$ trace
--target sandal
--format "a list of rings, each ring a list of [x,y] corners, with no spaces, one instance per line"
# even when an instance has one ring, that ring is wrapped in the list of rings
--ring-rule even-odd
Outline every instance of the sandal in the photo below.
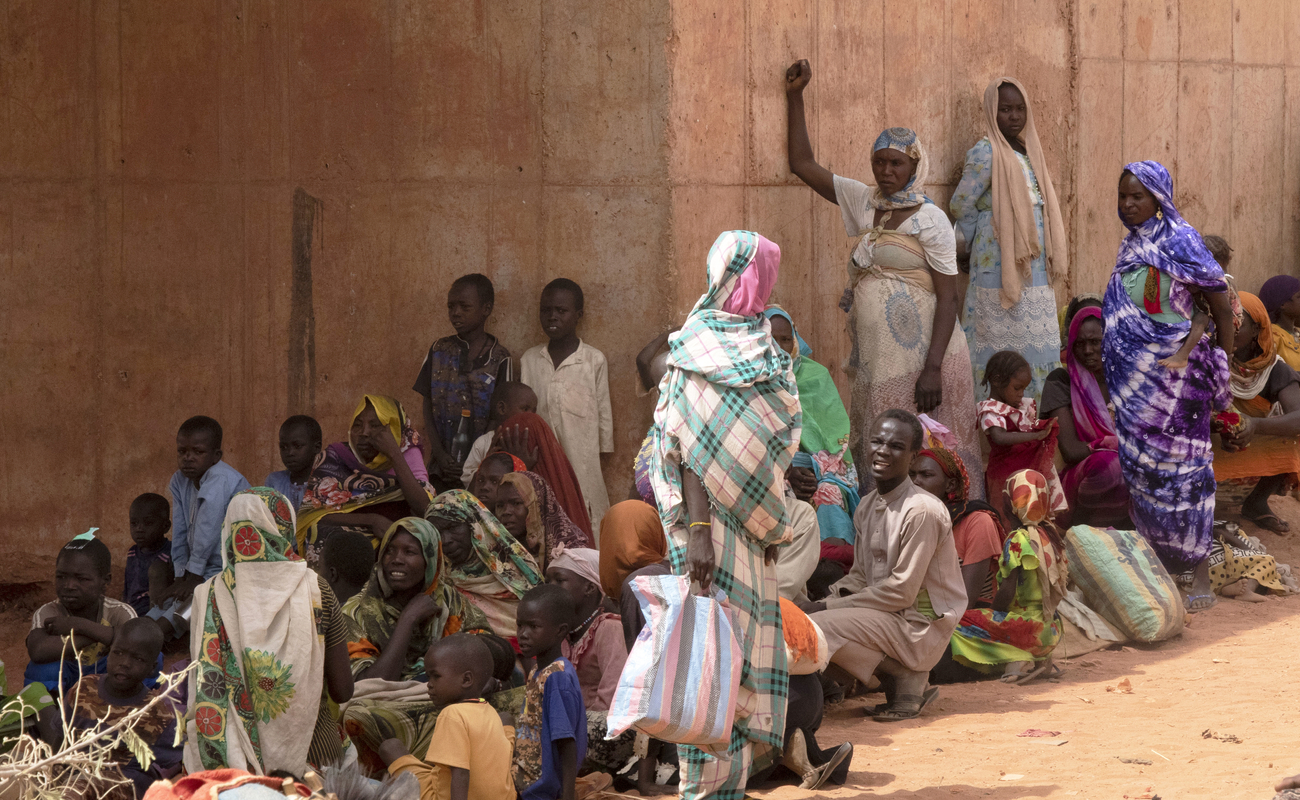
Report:
[[[1005,673],[1000,679],[1003,683],[1010,685],[1021,685],[1041,677],[1049,679],[1056,678],[1063,674],[1063,670],[1049,658],[1029,671],[1017,671]]]
[[[929,687],[920,695],[898,694],[890,707],[875,713],[870,714],[875,721],[884,722],[903,721],[913,719],[919,716],[923,710],[936,699],[939,693],[938,687]],[[916,705],[915,710],[898,707]]]
[[[1190,614],[1198,613],[1209,609],[1217,605],[1218,599],[1213,593],[1209,594],[1188,595],[1185,599],[1184,603],[1186,612]],[[1195,601],[1208,598],[1211,602],[1202,606],[1193,608]]]
[[[1289,523],[1282,520],[1274,513],[1270,512],[1255,516],[1244,516],[1242,517],[1264,530],[1279,534],[1284,534],[1290,531]]]
[[[820,789],[823,785],[832,780],[832,776],[843,764],[846,768],[852,758],[853,752],[853,745],[849,742],[843,742],[835,751],[826,763],[813,769],[813,771],[804,775],[804,781],[800,784],[800,789],[813,790]]]

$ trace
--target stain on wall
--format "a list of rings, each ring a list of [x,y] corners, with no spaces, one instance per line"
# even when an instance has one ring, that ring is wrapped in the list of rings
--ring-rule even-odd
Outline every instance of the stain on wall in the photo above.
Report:
[[[704,287],[704,253],[720,230],[752,227],[779,242],[785,255],[777,295],[838,381],[848,344],[838,300],[850,245],[837,211],[786,172],[783,70],[793,58],[809,57],[816,73],[807,97],[817,157],[836,172],[869,180],[869,144],[887,124],[917,128],[933,158],[930,197],[945,204],[980,128],[982,90],[993,75],[1014,74],[1026,84],[1071,232],[1074,266],[1066,290],[1101,288],[1122,231],[1114,213],[1114,184],[1125,160],[1158,157],[1170,165],[1187,219],[1232,241],[1243,287],[1295,266],[1300,227],[1300,6],[1268,0],[755,0],[726,4],[681,0],[475,0],[461,3],[264,0],[154,4],[125,0],[0,0],[0,270],[0,400],[0,493],[12,555],[4,583],[48,579],[53,552],[69,537],[97,524],[120,558],[127,548],[126,507],[138,492],[163,490],[174,468],[174,430],[188,415],[212,414],[226,426],[225,457],[256,484],[278,467],[277,426],[289,413],[314,412],[331,442],[341,438],[360,393],[391,393],[415,410],[414,378],[431,340],[446,334],[445,291],[456,275],[482,271],[498,284],[498,305],[488,327],[516,354],[544,340],[536,320],[539,288],[561,274],[581,282],[589,299],[580,334],[609,357],[617,450],[605,463],[612,498],[627,496],[632,458],[651,420],[653,400],[635,396],[633,358],[644,343],[683,316]]]

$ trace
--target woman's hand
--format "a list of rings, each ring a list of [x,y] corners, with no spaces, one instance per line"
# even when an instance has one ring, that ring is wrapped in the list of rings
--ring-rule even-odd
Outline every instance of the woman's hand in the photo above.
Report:
[[[792,63],[785,73],[785,83],[787,95],[801,93],[810,82],[812,77],[810,62],[804,58]]]
[[[805,601],[797,604],[797,607],[806,614],[810,615],[821,611],[825,611],[827,607],[825,602],[819,602]]]
[[[764,552],[764,560],[766,565],[773,566],[777,563],[781,545],[772,544],[768,546]]]
[[[1236,433],[1232,435],[1221,434],[1223,449],[1228,452],[1235,452],[1246,448],[1252,441],[1256,433],[1256,419],[1249,416],[1241,415],[1241,429]]]
[[[854,296],[854,291],[852,287],[848,287],[844,291],[838,303],[840,310],[846,313],[851,312]]]
[[[369,436],[369,443],[383,455],[394,461],[402,458],[402,453],[400,445],[386,425],[379,428]]]
[[[410,600],[401,613],[401,619],[407,619],[412,625],[417,625],[436,616],[441,609],[434,599],[426,594],[420,593]]]
[[[701,586],[701,591],[707,591],[711,585],[715,566],[715,557],[712,539],[711,526],[707,525],[697,525],[690,529],[686,552],[686,561],[687,575]]]
[[[919,413],[928,413],[942,404],[942,374],[939,368],[925,367],[915,383],[915,396],[916,406]]]
[[[808,502],[816,492],[818,483],[813,470],[802,467],[790,467],[786,474],[787,479],[797,499]]]
[[[532,442],[531,430],[525,429],[521,430],[517,424],[508,428],[502,429],[499,438],[501,448],[506,452],[520,459],[528,470],[532,469],[539,459],[540,455],[539,447]]]

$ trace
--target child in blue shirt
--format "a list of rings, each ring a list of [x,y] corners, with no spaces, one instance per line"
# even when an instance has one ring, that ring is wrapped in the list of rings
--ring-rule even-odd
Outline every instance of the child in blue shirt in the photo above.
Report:
[[[587,745],[587,719],[578,677],[573,665],[559,654],[571,627],[575,611],[572,596],[559,585],[543,584],[525,592],[517,608],[517,641],[523,658],[535,657],[537,665],[527,678],[524,707],[517,720],[514,756],[514,777],[520,800],[556,800],[574,798],[578,766],[585,760]]]
[[[165,537],[171,526],[170,507],[167,499],[155,493],[144,493],[135,498],[129,509],[130,532],[134,545],[128,550],[124,574],[123,601],[131,605],[138,616],[146,616],[151,606],[150,597],[151,585],[158,585],[161,578],[161,593],[171,582],[171,542]]]
[[[222,461],[222,428],[216,420],[205,416],[196,416],[184,421],[177,435],[177,470],[169,484],[174,510],[172,552],[174,583],[157,598],[151,598],[153,606],[147,616],[157,620],[167,638],[179,637],[188,631],[190,602],[195,587],[222,570],[221,535],[226,509],[233,495],[251,487],[249,483],[238,471]]]
[[[295,510],[300,506],[305,485],[322,450],[323,429],[315,419],[306,415],[294,415],[283,421],[279,431],[279,451],[284,470],[273,472],[267,476],[264,485],[276,490],[285,495]]]

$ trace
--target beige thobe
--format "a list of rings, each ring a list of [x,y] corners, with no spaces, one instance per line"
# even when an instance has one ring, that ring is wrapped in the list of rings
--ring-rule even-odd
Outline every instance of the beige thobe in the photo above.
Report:
[[[779,596],[795,602],[807,601],[806,585],[819,563],[821,538],[815,509],[808,503],[797,499],[787,486],[785,499],[791,534],[791,542],[780,549],[776,566]]]
[[[938,662],[966,608],[967,600],[952,535],[949,513],[940,500],[906,480],[883,496],[874,491],[863,498],[853,518],[856,532],[854,565],[846,576],[831,587],[831,596],[826,600],[827,610],[810,615],[824,631],[832,657],[848,641],[890,656],[912,671],[928,671]],[[924,591],[937,618],[930,619],[918,609]]]
[[[601,466],[600,455],[614,450],[611,401],[609,392],[606,360],[602,352],[581,341],[576,351],[555,367],[544,343],[526,351],[521,358],[521,381],[532,388],[538,397],[537,412],[551,427],[572,465],[586,504],[594,538],[598,541],[601,521],[610,504]]]

